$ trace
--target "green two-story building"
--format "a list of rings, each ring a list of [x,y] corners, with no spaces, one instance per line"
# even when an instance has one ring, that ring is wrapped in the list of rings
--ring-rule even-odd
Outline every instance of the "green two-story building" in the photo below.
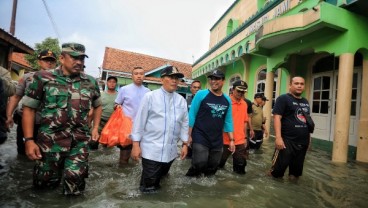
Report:
[[[304,95],[311,103],[312,117],[316,124],[316,129],[312,135],[313,143],[332,151],[332,160],[338,162],[346,162],[349,154],[359,161],[368,162],[368,11],[368,1],[362,0],[236,0],[213,26],[210,30],[210,49],[193,64],[192,78],[201,80],[204,86],[208,85],[206,75],[215,69],[219,69],[225,72],[227,81],[223,89],[225,93],[229,92],[233,82],[239,79],[245,80],[249,85],[247,97],[251,100],[255,92],[263,92],[272,102],[267,102],[264,111],[267,117],[267,127],[269,130],[272,117],[271,112],[274,101],[278,96],[287,92],[291,76],[303,76],[306,81],[306,89]]]

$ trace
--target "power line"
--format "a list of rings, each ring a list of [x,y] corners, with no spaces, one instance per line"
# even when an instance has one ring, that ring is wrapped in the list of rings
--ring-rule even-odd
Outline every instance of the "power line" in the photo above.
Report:
[[[48,16],[51,22],[55,32],[59,40],[60,40],[60,35],[57,28],[56,24],[52,17],[51,13],[47,5],[45,0],[42,0],[43,3],[46,10]]]

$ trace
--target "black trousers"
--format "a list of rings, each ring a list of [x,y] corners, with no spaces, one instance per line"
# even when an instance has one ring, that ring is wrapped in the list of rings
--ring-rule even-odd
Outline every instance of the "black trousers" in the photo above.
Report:
[[[140,191],[147,193],[155,191],[161,187],[160,184],[161,178],[166,175],[167,175],[169,171],[174,160],[171,161],[167,163],[154,161],[148,159],[142,158],[142,167],[143,167],[141,179],[140,184]]]
[[[302,176],[304,162],[307,150],[308,150],[308,145],[298,144],[291,141],[287,140],[284,139],[284,143],[286,147],[285,149],[279,150],[276,149],[274,153],[272,161],[273,161],[273,163],[271,169],[271,173],[275,178],[279,178],[283,177],[286,170],[289,166],[289,176],[291,175],[297,177]]]
[[[224,145],[223,148],[223,152],[221,160],[219,166],[219,168],[224,168],[224,167],[229,156],[232,155],[233,160],[233,171],[236,173],[241,174],[245,174],[245,168],[247,164],[246,157],[246,148],[244,144],[239,144],[241,145],[236,145],[236,149],[234,153],[232,154],[232,153],[229,149],[229,145]]]

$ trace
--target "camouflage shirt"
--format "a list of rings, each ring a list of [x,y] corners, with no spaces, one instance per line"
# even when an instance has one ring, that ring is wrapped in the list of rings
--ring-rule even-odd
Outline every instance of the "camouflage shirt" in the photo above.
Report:
[[[69,151],[72,143],[77,142],[87,143],[91,137],[88,126],[87,117],[89,110],[93,107],[99,107],[101,103],[99,87],[96,80],[90,76],[83,73],[76,76],[64,76],[60,68],[53,70],[36,72],[33,81],[30,85],[25,94],[23,105],[35,109],[41,107],[41,125],[38,135],[37,142],[43,152],[62,152]]]
[[[28,87],[29,88],[30,83],[32,83],[34,74],[36,72],[30,72],[26,74],[18,81],[18,83],[16,86],[16,90],[15,94],[22,98],[19,103],[17,109],[16,113],[18,113],[21,117],[22,115],[23,109],[22,111],[23,101],[23,96],[25,95],[25,91]],[[35,122],[36,124],[40,124],[41,113],[38,109],[36,113]]]

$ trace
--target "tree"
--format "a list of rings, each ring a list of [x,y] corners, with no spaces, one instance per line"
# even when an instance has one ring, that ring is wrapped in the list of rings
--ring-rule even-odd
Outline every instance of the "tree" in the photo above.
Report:
[[[40,43],[36,43],[35,46],[35,52],[36,53],[28,55],[30,54],[25,55],[25,58],[33,69],[39,70],[38,60],[37,57],[39,53],[43,50],[51,49],[56,55],[57,57],[59,56],[61,52],[61,48],[60,48],[58,39],[49,37]],[[59,64],[58,62],[57,66]]]

